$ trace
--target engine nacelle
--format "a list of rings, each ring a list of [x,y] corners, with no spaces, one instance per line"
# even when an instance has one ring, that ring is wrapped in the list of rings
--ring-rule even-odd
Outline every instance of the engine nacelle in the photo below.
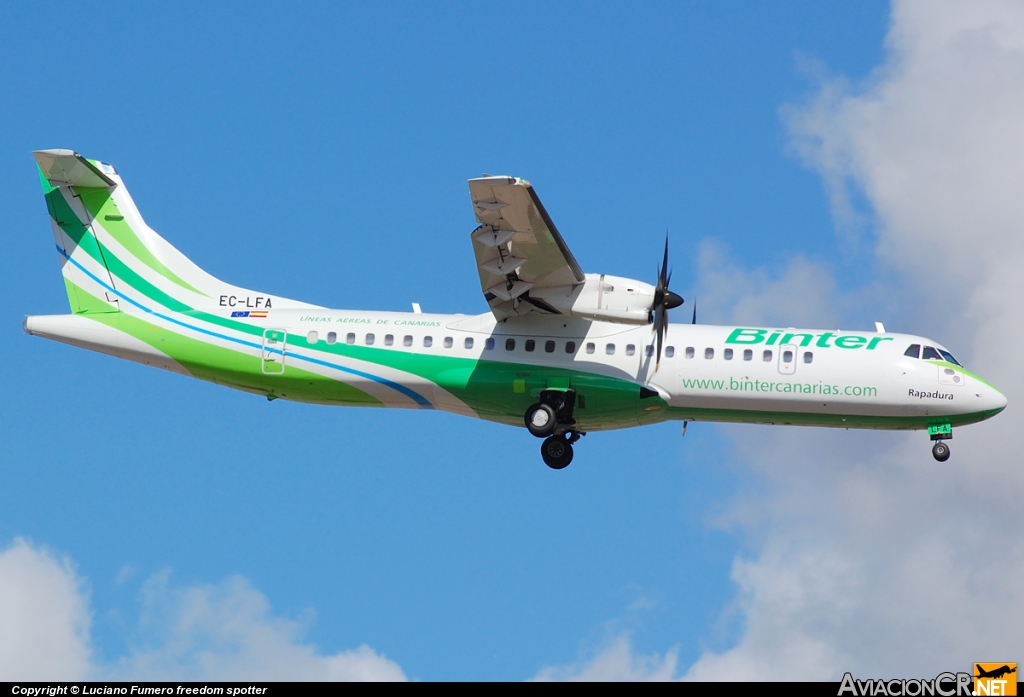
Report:
[[[530,291],[530,298],[544,302],[565,315],[592,320],[641,325],[649,323],[649,314],[654,303],[655,286],[632,279],[602,274],[586,274],[584,283],[579,285],[542,288],[535,288]]]

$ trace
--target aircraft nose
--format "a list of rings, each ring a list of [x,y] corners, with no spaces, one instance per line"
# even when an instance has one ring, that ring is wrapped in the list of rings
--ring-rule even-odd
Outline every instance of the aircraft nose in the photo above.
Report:
[[[991,404],[991,409],[995,409],[1001,412],[1008,405],[1008,401],[1004,394],[996,389],[992,389],[988,400]]]

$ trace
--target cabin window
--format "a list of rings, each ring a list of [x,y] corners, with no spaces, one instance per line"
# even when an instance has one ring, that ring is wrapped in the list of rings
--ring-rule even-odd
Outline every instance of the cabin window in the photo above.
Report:
[[[729,348],[728,348],[723,351],[723,358],[728,361],[733,359],[733,349]]]
[[[905,356],[911,357],[916,359],[920,357],[920,352],[921,346],[918,344],[911,344],[905,352]]]
[[[746,361],[751,361],[753,356],[753,351],[750,349],[745,349],[743,353],[743,360]]]
[[[494,338],[487,338],[485,341],[485,350],[493,350],[495,345],[495,341]]]
[[[803,361],[805,364],[809,364],[813,362],[813,353],[808,351],[803,353]]]
[[[929,346],[925,346],[922,353],[922,359],[927,360],[942,360],[942,358],[938,352],[934,347]]]
[[[346,336],[346,343],[351,345],[355,343],[356,337],[355,333],[354,333],[349,332]]]
[[[674,356],[675,350],[674,346],[668,346],[665,350],[665,355],[667,358],[671,358]]]
[[[943,357],[949,362],[962,367],[962,365],[955,359],[951,353],[943,349],[939,349],[939,351]]]
[[[572,341],[568,341],[565,345],[565,351],[567,354],[571,354],[575,353],[576,348],[576,344]]]
[[[445,337],[443,343],[444,347],[447,348],[452,348],[453,344],[453,338],[451,337]]]
[[[368,333],[365,337],[365,344],[368,345],[373,345],[375,341],[375,335],[371,333]]]
[[[585,349],[587,354],[591,354],[595,353],[596,348],[594,343],[592,342],[588,342]]]
[[[403,346],[409,347],[413,346],[413,337],[410,335],[405,335],[403,338]]]
[[[425,336],[423,340],[423,346],[426,347],[431,347],[433,341],[432,336]]]
[[[688,359],[692,359],[695,355],[695,351],[694,347],[686,347],[685,352],[685,357]]]
[[[307,335],[307,342],[310,344],[316,344],[318,341],[318,331],[310,331]]]
[[[514,351],[516,343],[514,338],[508,338],[505,343],[505,347],[506,351]]]
[[[611,343],[607,344],[606,345],[605,351],[607,355],[614,355],[615,351],[615,344]]]
[[[787,364],[793,362],[794,355],[792,350],[785,350],[782,355],[782,361]]]
[[[545,352],[550,353],[554,352],[556,342],[552,340],[545,341]]]
[[[467,349],[472,349],[474,345],[474,339],[471,337],[467,337],[464,341],[464,348]]]
[[[394,342],[394,336],[390,334],[386,334],[384,338],[384,344],[387,346],[392,346]]]
[[[524,347],[527,352],[531,352],[534,351],[536,345],[534,339],[529,339],[525,341],[525,345]]]
[[[334,344],[337,340],[337,333],[332,331],[327,334],[326,340],[328,344]]]
[[[712,348],[706,348],[704,354],[704,358],[707,359],[713,359],[714,357],[714,349]]]
[[[645,353],[647,357],[652,357],[654,354],[654,346],[652,345],[647,345],[645,349]]]
[[[773,352],[770,350],[765,350],[763,353],[763,361],[766,362],[771,362],[773,359]]]
[[[629,343],[626,347],[625,351],[627,356],[633,356],[635,353],[635,345]]]

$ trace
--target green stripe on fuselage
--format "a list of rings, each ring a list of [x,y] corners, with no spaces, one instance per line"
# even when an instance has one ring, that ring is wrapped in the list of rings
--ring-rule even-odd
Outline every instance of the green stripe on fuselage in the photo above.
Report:
[[[289,335],[289,345],[381,365],[415,375],[430,381],[465,403],[483,419],[514,425],[523,425],[523,417],[527,408],[538,401],[537,396],[540,391],[556,384],[562,387],[567,385],[576,391],[578,404],[574,415],[581,430],[601,430],[627,427],[660,420],[659,409],[643,411],[644,407],[664,407],[665,403],[656,397],[640,401],[640,386],[631,380],[611,377],[580,370],[528,364],[422,354],[401,350],[319,342],[310,344],[304,335]],[[523,391],[516,392],[513,385],[518,380],[522,381]],[[579,406],[579,395],[584,406]]]
[[[294,400],[324,404],[360,406],[383,406],[378,399],[346,383],[331,379],[289,364],[284,375],[267,375],[262,372],[261,356],[231,349],[189,337],[146,321],[145,315],[117,312],[85,315],[91,319],[121,331],[155,348],[181,365],[194,377],[251,392]],[[83,289],[75,287],[76,293],[88,295]]]
[[[73,187],[73,191],[77,194],[93,218],[125,249],[141,262],[160,275],[183,288],[205,297],[209,297],[186,282],[163,264],[142,241],[125,221],[107,189]]]

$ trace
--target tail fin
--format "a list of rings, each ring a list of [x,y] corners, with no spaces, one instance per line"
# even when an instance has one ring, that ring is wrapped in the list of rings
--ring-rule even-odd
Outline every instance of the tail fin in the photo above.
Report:
[[[132,311],[157,305],[176,311],[213,308],[226,304],[225,298],[261,298],[260,307],[315,307],[310,305],[235,287],[221,281],[202,270],[146,225],[117,172],[110,165],[87,159],[72,150],[44,150],[34,152],[50,216],[72,312],[78,314],[105,312]]]

